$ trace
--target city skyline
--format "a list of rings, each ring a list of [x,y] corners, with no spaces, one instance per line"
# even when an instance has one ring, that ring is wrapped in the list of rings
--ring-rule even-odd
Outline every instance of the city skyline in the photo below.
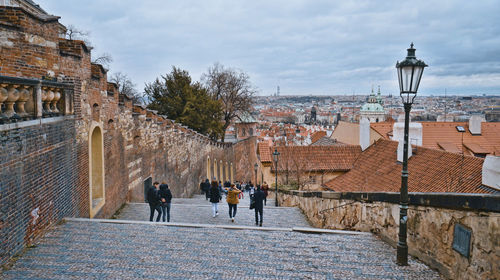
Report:
[[[500,95],[500,56],[497,51],[500,40],[497,15],[500,11],[497,1],[468,2],[464,1],[424,1],[410,5],[398,1],[376,2],[340,2],[320,1],[312,3],[305,1],[255,1],[244,3],[221,0],[216,2],[186,1],[179,2],[147,1],[72,1],[36,0],[49,14],[62,15],[61,23],[91,32],[89,39],[94,47],[93,56],[109,52],[114,59],[110,66],[110,73],[125,72],[137,85],[137,90],[142,91],[145,83],[169,72],[173,66],[188,70],[195,81],[215,62],[247,72],[262,96],[272,95],[280,85],[282,95],[344,95],[369,93],[372,85],[381,85],[383,94],[397,94],[395,61],[404,59],[410,42],[415,42],[416,56],[430,65],[423,74],[419,95],[444,95],[445,87],[449,94],[472,95]]]

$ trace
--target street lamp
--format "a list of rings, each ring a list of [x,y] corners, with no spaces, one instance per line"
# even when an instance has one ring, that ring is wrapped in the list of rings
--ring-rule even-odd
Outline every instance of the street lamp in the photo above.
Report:
[[[255,186],[257,186],[257,177],[258,165],[256,162],[254,165],[255,179]]]
[[[422,61],[417,59],[415,55],[415,50],[412,42],[407,52],[407,56],[402,62],[397,62],[396,66],[398,74],[398,78],[401,98],[404,105],[405,115],[404,137],[403,160],[400,199],[400,209],[399,232],[399,240],[397,246],[397,265],[404,266],[408,265],[408,248],[406,240],[407,238],[407,228],[408,192],[408,150],[409,118],[410,110],[416,96],[424,68],[428,66]]]
[[[277,150],[277,148],[275,148],[275,150],[272,155],[273,155],[273,159],[275,164],[275,206],[279,207],[278,198],[278,159],[280,154]]]

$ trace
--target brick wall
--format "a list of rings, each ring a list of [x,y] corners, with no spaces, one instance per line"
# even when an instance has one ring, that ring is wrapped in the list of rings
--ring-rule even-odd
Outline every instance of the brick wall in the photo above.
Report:
[[[89,217],[91,213],[91,172],[89,140],[92,134],[91,128],[98,127],[102,130],[104,169],[104,203],[93,217],[108,218],[126,201],[144,202],[144,181],[151,177],[153,181],[166,181],[170,186],[175,197],[188,197],[199,190],[199,182],[207,177],[207,158],[235,164],[233,147],[215,142],[139,106],[134,106],[129,98],[117,91],[115,86],[108,83],[106,71],[100,66],[91,63],[91,52],[82,41],[60,39],[59,35],[61,28],[57,17],[39,17],[21,8],[11,7],[0,7],[0,76],[27,78],[39,80],[43,77],[51,77],[68,85],[72,95],[74,115],[55,118],[43,119],[0,125],[0,231],[0,264],[4,263],[12,256],[45,232],[53,224],[65,217]],[[245,148],[238,152],[250,150]]]
[[[246,182],[251,181],[255,184],[255,178],[254,165],[260,161],[257,158],[257,137],[251,137],[241,141],[237,142],[234,146],[234,155],[246,155],[239,157],[235,158],[236,166],[236,178],[237,180]],[[261,176],[259,172],[258,176]]]
[[[0,229],[2,238],[0,245],[0,263],[4,263],[9,258],[13,252],[17,252],[39,235],[51,224],[66,216],[79,216],[83,214],[77,203],[82,195],[76,184],[77,178],[74,168],[77,164],[77,157],[73,151],[77,149],[75,138],[75,121],[69,117],[60,117],[56,122],[5,131],[0,131]]]

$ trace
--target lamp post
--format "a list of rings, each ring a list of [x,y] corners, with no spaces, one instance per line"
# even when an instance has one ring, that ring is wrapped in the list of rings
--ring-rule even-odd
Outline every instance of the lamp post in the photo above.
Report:
[[[258,177],[257,179],[258,164],[256,162],[254,165],[255,179],[255,186],[257,186],[257,181]]]
[[[399,237],[399,240],[397,246],[397,265],[404,266],[408,265],[407,228],[408,192],[408,152],[409,116],[412,105],[416,96],[424,68],[428,66],[422,61],[417,59],[415,55],[415,50],[412,42],[407,52],[407,57],[401,62],[398,61],[396,65],[400,90],[400,95],[404,104],[405,116],[404,136],[403,159],[403,163],[401,180],[400,201]]]
[[[275,148],[275,150],[272,155],[273,155],[273,159],[275,164],[275,206],[277,207],[279,206],[278,199],[278,159],[280,154],[277,150],[277,148]]]

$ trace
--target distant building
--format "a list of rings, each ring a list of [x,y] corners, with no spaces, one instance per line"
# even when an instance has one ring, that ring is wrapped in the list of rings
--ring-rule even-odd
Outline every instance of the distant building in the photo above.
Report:
[[[500,122],[500,107],[496,107],[494,108],[490,108],[484,111],[486,121],[491,122]]]
[[[317,110],[315,106],[313,106],[311,110],[310,123],[313,124],[317,121]]]
[[[368,119],[371,123],[376,122],[385,121],[385,111],[383,106],[382,105],[382,100],[380,91],[380,87],[379,86],[377,96],[374,94],[373,89],[368,99],[367,103],[366,103],[361,107],[360,114],[360,119],[364,118]]]
[[[253,136],[256,136],[257,126],[257,121],[250,114],[246,113],[241,116],[240,115],[239,119],[235,124],[235,131],[236,139],[237,141],[244,140]]]

